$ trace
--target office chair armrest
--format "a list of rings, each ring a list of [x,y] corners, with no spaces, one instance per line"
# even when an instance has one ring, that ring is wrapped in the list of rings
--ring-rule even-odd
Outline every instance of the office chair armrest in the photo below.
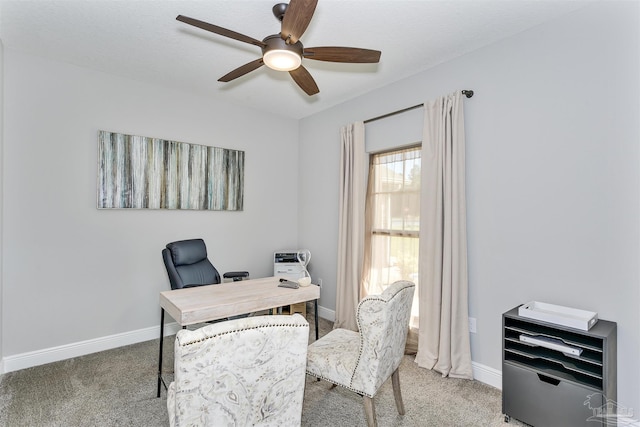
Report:
[[[249,277],[249,272],[245,271],[235,271],[231,272],[227,272],[223,274],[223,278],[231,279],[234,281],[239,281]]]

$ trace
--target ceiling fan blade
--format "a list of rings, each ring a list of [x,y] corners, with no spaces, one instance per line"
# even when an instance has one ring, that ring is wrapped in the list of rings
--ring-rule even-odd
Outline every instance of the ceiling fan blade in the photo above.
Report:
[[[302,66],[301,66],[296,69],[289,72],[294,81],[310,96],[317,94],[319,90],[313,78],[309,72]]]
[[[264,64],[262,58],[257,59],[241,66],[222,77],[217,80],[223,82],[228,82],[244,75],[260,67]]]
[[[281,32],[281,36],[288,44],[292,44],[296,43],[308,27],[315,10],[318,0],[291,0],[289,3],[282,21]]]
[[[381,55],[381,51],[347,47],[314,47],[312,48],[304,48],[303,56],[308,59],[333,62],[352,63],[378,63]]]
[[[262,41],[253,38],[209,23],[192,18],[187,17],[179,14],[176,18],[177,20],[202,29],[208,31],[227,37],[240,41],[258,46],[262,48],[266,47],[266,44]]]

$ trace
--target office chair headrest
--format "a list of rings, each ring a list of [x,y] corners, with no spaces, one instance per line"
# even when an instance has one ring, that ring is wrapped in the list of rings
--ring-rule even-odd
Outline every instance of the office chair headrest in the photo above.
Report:
[[[206,246],[203,239],[193,239],[187,240],[173,242],[166,245],[167,249],[170,251],[174,265],[176,266],[193,264],[207,258]]]

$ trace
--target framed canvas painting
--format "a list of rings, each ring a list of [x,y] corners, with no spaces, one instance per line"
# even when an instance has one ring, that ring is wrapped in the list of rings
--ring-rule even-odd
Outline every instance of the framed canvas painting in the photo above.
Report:
[[[234,150],[154,138],[102,131],[98,133],[98,175],[97,208],[102,209],[174,209],[243,211],[244,163],[244,151]]]

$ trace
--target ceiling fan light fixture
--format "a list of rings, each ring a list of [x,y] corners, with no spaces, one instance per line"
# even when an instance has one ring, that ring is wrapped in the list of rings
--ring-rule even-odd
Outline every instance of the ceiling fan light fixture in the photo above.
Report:
[[[285,49],[272,49],[264,53],[263,58],[264,64],[270,68],[279,71],[291,71],[296,69],[302,64],[302,59],[300,55],[293,51]]]
[[[277,71],[292,71],[300,67],[302,62],[303,46],[299,41],[293,44],[288,44],[281,38],[279,34],[275,34],[267,37],[262,41],[265,45],[263,48],[263,61],[266,66]]]

